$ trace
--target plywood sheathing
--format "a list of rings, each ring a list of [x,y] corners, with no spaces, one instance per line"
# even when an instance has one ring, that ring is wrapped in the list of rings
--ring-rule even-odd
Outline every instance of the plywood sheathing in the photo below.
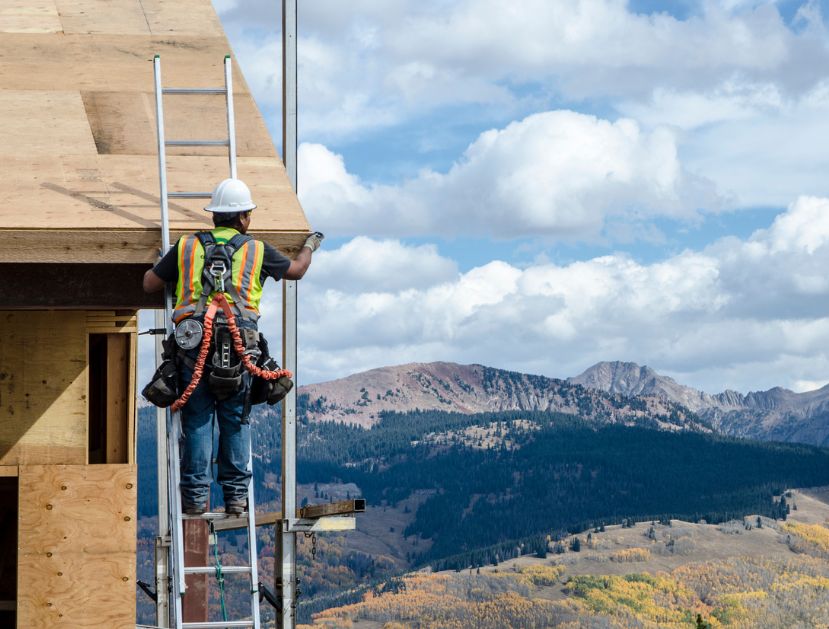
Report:
[[[231,50],[209,0],[38,0],[34,3],[13,3],[0,10],[0,137],[3,141],[4,174],[0,190],[7,202],[0,209],[0,238],[16,244],[0,252],[0,262],[65,262],[131,264],[154,262],[160,239],[152,57],[161,54],[165,86],[213,87],[223,85],[222,59]],[[301,247],[309,227],[245,81],[234,62],[234,85],[240,177],[249,183],[259,208],[254,212],[252,234],[292,255]],[[227,136],[222,97],[169,97],[164,97],[167,139],[219,138]],[[228,173],[227,161],[220,149],[170,149],[169,190],[208,191]],[[173,237],[211,225],[201,202],[175,202],[170,209]]]
[[[18,627],[33,629],[127,628],[135,626],[136,467],[132,465],[46,466],[21,466],[19,477]]]
[[[5,3],[0,9],[0,32],[7,33],[53,33],[62,31],[62,27],[54,0],[18,0]]]
[[[87,456],[87,359],[86,312],[18,312],[0,311],[0,328],[3,332],[3,339],[0,343],[0,465],[45,464],[49,463],[84,464]]]

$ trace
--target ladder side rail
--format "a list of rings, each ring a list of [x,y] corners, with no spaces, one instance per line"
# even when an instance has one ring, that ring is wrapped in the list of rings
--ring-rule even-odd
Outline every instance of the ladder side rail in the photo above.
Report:
[[[236,150],[235,117],[233,101],[232,70],[230,54],[227,54],[224,59],[225,87],[227,119],[228,143],[228,150],[230,174],[230,178],[237,178],[237,170],[236,161],[237,157]]]
[[[252,439],[251,439],[249,451],[248,470],[251,474],[248,486],[247,533],[248,538],[249,562],[251,581],[251,612],[254,625],[254,629],[260,629],[259,583],[258,572],[258,555],[256,535],[255,510],[253,473],[253,464]]]
[[[171,558],[172,576],[173,609],[174,627],[178,629],[182,626],[183,618],[182,598],[186,590],[183,548],[183,521],[181,517],[181,503],[179,487],[180,482],[179,473],[179,440],[180,432],[179,413],[173,413],[167,410],[169,437],[168,442],[168,498],[170,518],[172,523],[171,532],[171,544],[172,554]]]
[[[171,524],[171,543],[172,553],[171,562],[173,602],[172,619],[176,629],[181,628],[182,618],[182,604],[181,597],[185,591],[183,547],[183,527],[181,517],[181,503],[179,489],[179,473],[178,440],[180,433],[180,420],[179,413],[172,413],[169,408],[166,410],[167,442],[168,513]],[[156,99],[156,110],[161,218],[162,254],[166,254],[171,247],[169,232],[169,216],[163,107],[163,96],[160,55],[154,55],[154,76]],[[168,334],[172,333],[172,294],[169,287],[165,291],[165,326]]]
[[[160,194],[161,220],[162,254],[166,254],[170,248],[169,227],[169,211],[167,193],[166,154],[163,109],[163,92],[161,82],[161,70],[160,55],[154,55],[154,72],[156,103],[157,136],[158,148],[158,159]],[[168,318],[167,326],[169,329],[170,325]],[[165,304],[165,309],[171,305]]]

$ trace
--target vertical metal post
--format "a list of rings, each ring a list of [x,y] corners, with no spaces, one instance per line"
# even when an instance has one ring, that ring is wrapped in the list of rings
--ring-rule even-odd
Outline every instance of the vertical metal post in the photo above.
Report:
[[[283,132],[283,159],[288,177],[295,191],[297,190],[297,0],[282,0],[282,71],[283,81],[282,100]],[[279,535],[276,583],[277,591],[281,593],[282,608],[279,617],[278,628],[283,629],[294,629],[296,624],[296,534],[287,530],[287,521],[283,520]],[[282,402],[282,508],[283,518],[296,518],[296,385]],[[297,281],[283,281],[283,366],[297,375]]]
[[[155,546],[155,582],[157,595],[156,604],[156,625],[163,628],[169,627],[170,612],[169,605],[169,566],[170,532],[167,499],[167,434],[166,410],[159,407],[156,410],[157,455],[158,535]],[[156,369],[160,365],[162,349],[161,344],[162,339],[161,335],[155,335]],[[164,311],[156,309],[155,314],[155,328],[159,329],[165,327]]]
[[[236,155],[235,118],[233,102],[232,71],[230,54],[224,58],[224,65],[226,96],[228,140],[229,168],[231,178],[237,178]]]

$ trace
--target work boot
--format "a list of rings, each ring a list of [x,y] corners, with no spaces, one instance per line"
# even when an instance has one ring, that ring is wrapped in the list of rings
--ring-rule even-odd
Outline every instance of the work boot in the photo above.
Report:
[[[225,500],[225,512],[230,515],[241,516],[246,510],[247,506],[247,502],[246,498],[235,498]]]
[[[203,503],[199,504],[190,504],[184,503],[182,506],[183,514],[195,516],[204,514],[206,511],[206,504]]]

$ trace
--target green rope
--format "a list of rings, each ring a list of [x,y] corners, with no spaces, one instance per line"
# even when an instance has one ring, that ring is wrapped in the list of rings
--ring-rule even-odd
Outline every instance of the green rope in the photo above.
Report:
[[[224,582],[222,567],[218,552],[218,539],[216,536],[215,529],[212,522],[210,522],[210,533],[214,538],[214,556],[216,564],[215,568],[216,572],[216,577],[219,590],[222,616],[222,620],[226,622],[228,621],[228,617],[225,599]]]

